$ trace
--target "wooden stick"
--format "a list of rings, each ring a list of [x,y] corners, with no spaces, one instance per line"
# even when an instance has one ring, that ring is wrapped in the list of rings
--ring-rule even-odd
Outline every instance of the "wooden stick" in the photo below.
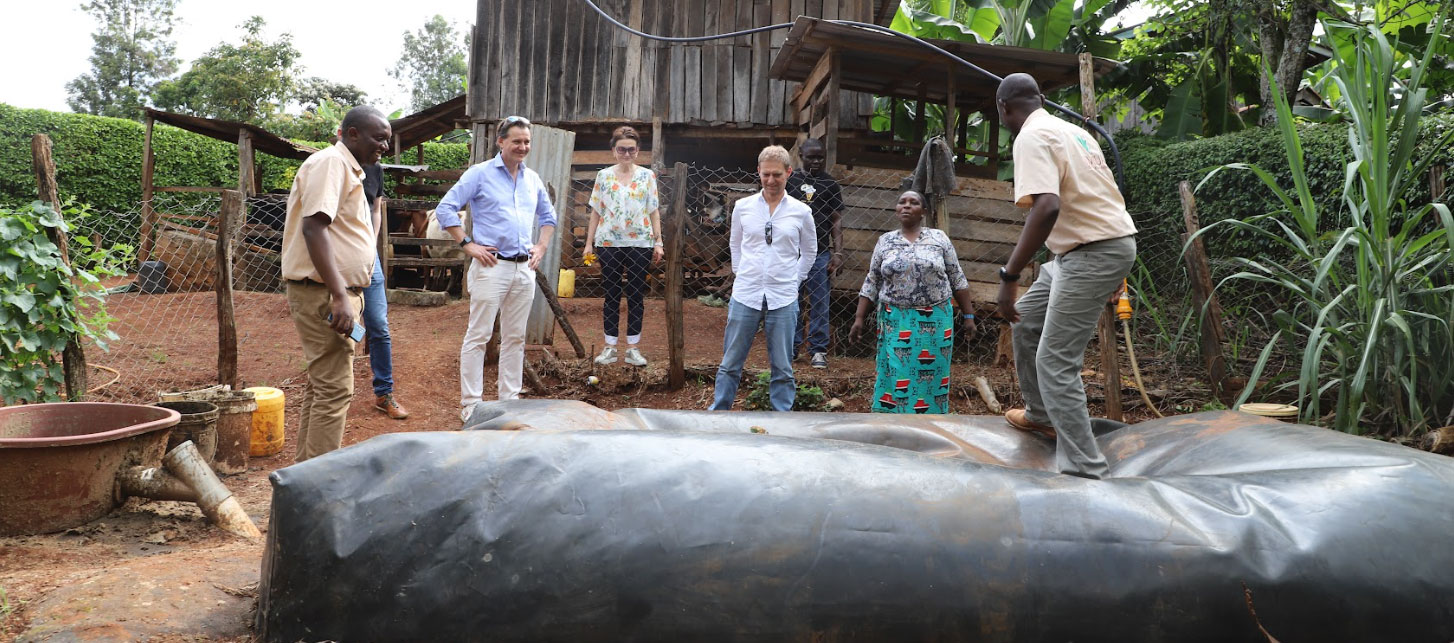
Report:
[[[238,189],[245,197],[252,192],[254,184],[255,166],[255,159],[252,134],[246,128],[240,130],[238,142],[239,172]]]
[[[674,198],[666,221],[663,225],[666,267],[665,306],[668,340],[668,360],[669,364],[668,385],[671,390],[678,390],[685,385],[685,359],[682,292],[684,279],[682,262],[684,245],[684,224],[686,217],[686,196],[688,181],[688,169],[685,163],[677,162],[674,167],[672,188]]]
[[[218,238],[216,234],[206,230],[197,228],[193,228],[170,221],[164,220],[159,220],[160,227],[181,232],[198,235],[214,241]],[[278,254],[278,252],[247,243],[239,243],[237,245],[253,252],[272,254]]]
[[[551,287],[545,274],[535,270],[536,281],[555,317],[560,327],[567,337],[576,353],[578,358],[586,357],[585,349],[573,327],[563,307]]]
[[[145,121],[145,129],[142,172],[142,216],[140,233],[141,241],[138,256],[139,261],[144,262],[149,260],[153,245],[153,231],[155,214],[152,203],[154,192],[153,180],[154,176],[154,153],[152,141],[153,137],[154,120],[149,114]]]
[[[1229,404],[1233,401],[1226,385],[1227,367],[1222,352],[1224,337],[1222,322],[1222,310],[1213,288],[1208,260],[1202,238],[1197,238],[1187,247],[1184,255],[1191,284],[1193,300],[1200,324],[1200,349],[1207,371],[1210,387],[1214,397],[1225,404]],[[1180,181],[1179,190],[1187,232],[1182,238],[1184,242],[1200,230],[1195,200],[1189,181]]]
[[[530,362],[526,359],[523,363],[525,377],[532,388],[540,395],[545,395],[548,390],[543,381]]]
[[[973,381],[974,387],[986,405],[990,413],[995,414],[1003,414],[1003,409],[987,379],[982,376],[974,376]]]
[[[219,230],[216,236],[216,254],[217,276],[215,287],[216,293],[218,328],[218,383],[229,385],[235,390],[240,388],[238,373],[237,335],[233,296],[232,241],[233,229],[237,226],[243,211],[244,195],[241,191],[228,190],[223,192],[218,224]]]
[[[1124,419],[1121,394],[1121,382],[1117,349],[1118,341],[1115,325],[1116,318],[1115,304],[1106,303],[1098,325],[1102,365],[1101,369],[1104,380],[1106,418],[1120,422]]]
[[[52,146],[50,138],[44,134],[35,134],[32,139],[33,169],[36,175],[39,199],[46,202],[59,213],[60,209],[55,167],[52,156]],[[83,401],[87,391],[87,365],[84,351],[77,334],[72,333],[62,353],[63,379],[66,391],[66,400],[73,402]],[[47,228],[47,235],[58,248],[63,262],[69,267],[68,239],[61,227]]]

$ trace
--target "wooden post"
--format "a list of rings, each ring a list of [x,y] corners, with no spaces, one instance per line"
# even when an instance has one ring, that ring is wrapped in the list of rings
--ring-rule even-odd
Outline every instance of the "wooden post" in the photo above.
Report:
[[[918,97],[916,103],[916,107],[914,127],[914,141],[919,144],[924,140],[927,124],[925,108],[927,88],[926,84],[920,83],[918,86]]]
[[[570,342],[578,358],[584,359],[587,355],[585,348],[578,335],[574,330],[566,312],[560,303],[556,294],[544,273],[537,270],[535,274],[537,283],[558,324]]]
[[[1429,173],[1430,195],[1431,202],[1441,202],[1446,188],[1445,179],[1445,166],[1441,164],[1431,166]]]
[[[140,228],[141,239],[138,259],[143,262],[149,260],[151,251],[153,247],[153,229],[155,217],[155,212],[152,202],[154,191],[153,181],[154,169],[153,131],[154,127],[154,120],[149,114],[145,121],[145,129],[142,174],[142,218]]]
[[[387,290],[389,275],[387,256],[389,245],[389,237],[387,219],[387,197],[380,196],[377,200],[377,204],[379,219],[379,226],[376,237],[376,248],[377,260],[383,270],[385,290]]]
[[[1206,366],[1210,388],[1215,398],[1227,405],[1232,402],[1231,393],[1226,387],[1227,369],[1222,352],[1224,337],[1221,307],[1213,289],[1208,260],[1202,238],[1196,238],[1185,250],[1184,256],[1192,289],[1193,301],[1200,323],[1200,349]],[[1184,243],[1200,229],[1194,196],[1189,181],[1180,181],[1179,190],[1187,232],[1182,238]]]
[[[999,143],[1000,135],[1000,122],[997,109],[992,109],[986,115],[989,120],[989,133],[986,151],[990,154],[987,166],[994,177],[998,177],[998,173],[1000,157],[1000,147]]]
[[[669,363],[668,384],[671,389],[676,390],[684,386],[685,380],[684,363],[685,359],[683,305],[683,272],[682,261],[684,245],[684,224],[686,216],[686,195],[688,183],[688,169],[685,163],[677,162],[674,167],[673,178],[673,202],[663,226],[666,267],[665,307],[667,322]]]
[[[665,150],[666,142],[662,119],[658,116],[652,119],[652,162],[653,170],[659,177],[662,173],[665,166]]]
[[[1106,303],[1098,324],[1099,341],[1101,348],[1101,369],[1104,381],[1106,417],[1112,420],[1123,421],[1121,390],[1121,380],[1118,361],[1115,304]]]
[[[957,161],[959,156],[957,150],[957,132],[958,118],[956,88],[954,71],[951,67],[947,72],[946,83],[946,102],[943,125],[944,129],[944,136],[951,149],[952,157]]]
[[[837,139],[841,121],[841,93],[840,89],[841,71],[841,57],[837,49],[830,47],[825,55],[830,56],[830,69],[826,85],[822,91],[827,93],[824,140],[826,161],[824,166],[831,169],[837,164],[838,152]]]
[[[1108,418],[1119,421],[1123,419],[1121,392],[1121,383],[1117,347],[1119,342],[1116,330],[1116,320],[1115,303],[1108,302],[1105,307],[1099,325],[1099,340],[1101,349],[1102,373],[1105,385],[1106,413]],[[1098,115],[1094,93],[1094,79],[1093,56],[1087,52],[1078,55],[1082,106],[1082,113],[1088,121],[1094,121]]]
[[[255,158],[252,134],[248,129],[241,129],[239,135],[237,146],[238,147],[239,169],[238,191],[242,193],[244,199],[252,193],[255,180]]]
[[[52,156],[52,146],[50,138],[44,134],[35,134],[32,139],[33,169],[37,178],[38,198],[57,210],[58,215],[60,207],[54,162]],[[72,334],[62,352],[63,379],[68,401],[77,402],[84,400],[87,388],[87,366],[84,350],[76,334]],[[62,261],[69,266],[68,239],[64,230],[57,228],[47,228],[47,236],[58,248]]]
[[[238,359],[237,336],[232,287],[233,265],[232,239],[235,228],[240,224],[243,213],[244,193],[240,191],[227,190],[222,192],[222,200],[218,220],[218,227],[215,256],[217,271],[215,284],[218,327],[218,383],[230,385],[234,389],[240,388],[238,377]]]
[[[1094,57],[1089,53],[1079,53],[1078,58],[1082,108],[1082,114],[1089,120],[1093,121],[1097,119],[1098,109],[1095,94]]]

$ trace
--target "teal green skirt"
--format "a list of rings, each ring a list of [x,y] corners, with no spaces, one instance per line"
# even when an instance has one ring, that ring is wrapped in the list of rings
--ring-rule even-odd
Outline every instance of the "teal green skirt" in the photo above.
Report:
[[[876,383],[871,411],[886,413],[944,414],[948,412],[950,358],[953,344],[953,309],[949,302],[934,307],[918,308],[903,308],[880,302],[878,306],[878,333],[879,343]]]

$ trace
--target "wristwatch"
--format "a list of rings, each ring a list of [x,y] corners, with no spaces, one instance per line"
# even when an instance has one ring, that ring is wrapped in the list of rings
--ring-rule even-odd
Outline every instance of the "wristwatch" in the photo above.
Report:
[[[1021,277],[1020,273],[1012,274],[1008,273],[1003,266],[999,268],[998,272],[1000,280],[1005,283],[1011,283],[1018,282]]]
[[[460,247],[463,247],[473,242],[471,238],[466,235],[459,243]]]

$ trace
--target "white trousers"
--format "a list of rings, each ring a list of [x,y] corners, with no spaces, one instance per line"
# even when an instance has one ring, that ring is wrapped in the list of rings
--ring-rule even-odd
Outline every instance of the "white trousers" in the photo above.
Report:
[[[460,353],[461,404],[466,410],[481,401],[484,385],[484,364],[487,343],[491,340],[496,315],[500,321],[501,337],[498,370],[498,400],[518,399],[522,385],[526,328],[530,309],[537,287],[534,272],[527,263],[501,261],[492,267],[486,267],[478,261],[472,261],[467,273],[470,301],[470,316]]]

